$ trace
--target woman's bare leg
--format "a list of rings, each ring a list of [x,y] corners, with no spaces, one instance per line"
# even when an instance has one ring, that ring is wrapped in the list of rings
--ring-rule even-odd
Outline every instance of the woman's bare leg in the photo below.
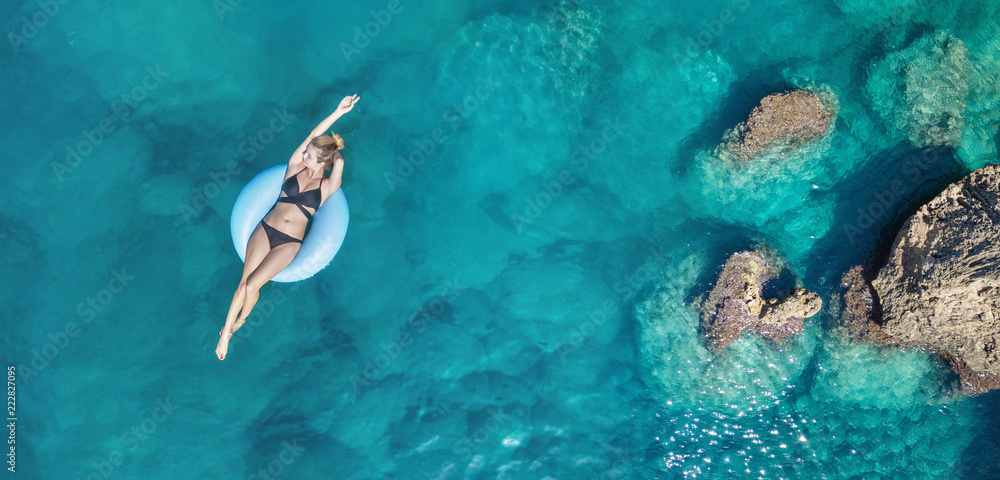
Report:
[[[240,282],[234,294],[225,324],[220,332],[221,337],[224,333],[227,340],[242,322],[236,322],[245,299],[246,285],[247,278],[260,264],[270,251],[270,245],[267,236],[262,227],[258,225],[248,240],[244,267]],[[217,354],[221,346],[221,338],[220,344],[217,348]]]
[[[243,291],[244,301],[237,320],[231,323],[227,318],[227,323],[223,330],[216,352],[220,360],[224,360],[226,354],[228,350],[228,343],[235,324],[243,325],[259,298],[259,292],[260,288],[291,263],[301,247],[301,243],[289,242],[275,247],[268,252],[253,272],[249,275],[241,286]]]
[[[259,298],[259,289],[290,264],[300,249],[301,243],[290,242],[278,246],[271,250],[257,268],[247,279],[245,286],[245,298],[239,319],[242,323],[249,315]]]
[[[268,239],[261,225],[258,225],[248,240],[247,249],[245,255],[245,262],[243,272],[228,313],[225,325],[232,325],[238,316],[240,309],[244,303],[245,285],[247,279],[252,272],[258,267],[270,250]]]

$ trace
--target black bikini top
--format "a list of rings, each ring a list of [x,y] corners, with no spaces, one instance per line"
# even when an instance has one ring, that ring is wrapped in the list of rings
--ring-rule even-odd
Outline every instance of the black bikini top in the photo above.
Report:
[[[279,196],[277,202],[294,204],[300,209],[307,219],[311,219],[313,214],[304,207],[309,207],[316,211],[322,202],[322,196],[320,188],[322,180],[317,188],[299,193],[299,183],[297,177],[304,169],[284,181],[281,191],[287,196]]]

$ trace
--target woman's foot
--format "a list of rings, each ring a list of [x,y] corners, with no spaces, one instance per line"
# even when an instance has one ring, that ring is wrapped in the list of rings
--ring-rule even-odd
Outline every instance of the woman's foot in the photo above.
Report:
[[[219,360],[224,360],[226,355],[228,351],[228,344],[232,334],[225,335],[221,335],[220,331],[220,339],[216,349],[216,353]]]

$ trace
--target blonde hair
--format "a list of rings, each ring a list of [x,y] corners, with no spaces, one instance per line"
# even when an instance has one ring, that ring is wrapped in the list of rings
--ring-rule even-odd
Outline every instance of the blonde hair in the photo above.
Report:
[[[344,142],[341,136],[337,134],[332,134],[328,135],[320,135],[313,138],[308,145],[314,147],[318,150],[318,156],[317,161],[325,165],[325,171],[330,171],[334,163],[335,153],[344,147]]]

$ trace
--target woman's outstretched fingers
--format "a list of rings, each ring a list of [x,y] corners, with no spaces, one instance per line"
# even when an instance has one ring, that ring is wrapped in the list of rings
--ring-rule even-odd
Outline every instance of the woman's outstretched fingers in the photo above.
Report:
[[[347,96],[343,98],[337,109],[345,113],[351,110],[356,103],[360,98],[357,94],[352,94],[354,95]]]

